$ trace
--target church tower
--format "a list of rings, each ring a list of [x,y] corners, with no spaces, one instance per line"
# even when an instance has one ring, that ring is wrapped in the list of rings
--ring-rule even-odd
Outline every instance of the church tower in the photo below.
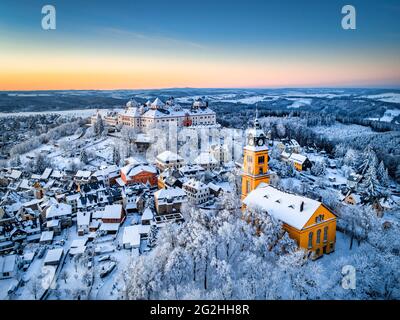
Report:
[[[256,116],[252,128],[247,129],[247,138],[246,145],[244,148],[244,157],[242,177],[242,190],[241,199],[243,199],[262,182],[266,183],[270,182],[268,167],[268,155],[267,138],[260,125],[258,118],[258,112],[256,109]]]

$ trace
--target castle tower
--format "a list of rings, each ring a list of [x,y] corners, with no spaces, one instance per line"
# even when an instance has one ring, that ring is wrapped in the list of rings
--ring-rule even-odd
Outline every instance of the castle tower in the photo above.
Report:
[[[262,182],[266,183],[270,182],[268,167],[268,154],[267,139],[266,135],[261,128],[258,118],[258,112],[256,109],[256,115],[253,126],[247,130],[247,140],[246,145],[244,148],[244,157],[242,177],[242,190],[241,199],[243,199]]]

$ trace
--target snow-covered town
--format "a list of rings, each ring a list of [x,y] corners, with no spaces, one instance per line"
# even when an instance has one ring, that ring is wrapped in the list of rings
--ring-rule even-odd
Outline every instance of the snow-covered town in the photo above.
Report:
[[[245,130],[235,130],[221,126],[206,97],[193,98],[191,105],[183,108],[171,97],[165,103],[158,97],[151,101],[138,102],[133,97],[123,106],[109,110],[96,110],[91,114],[60,115],[54,120],[60,124],[33,138],[25,137],[23,142],[12,141],[1,167],[0,178],[0,299],[156,299],[227,298],[252,299],[399,298],[398,288],[400,187],[370,145],[360,152],[338,143],[331,153],[312,143],[302,145],[287,133],[284,123],[274,123],[274,117],[261,116],[255,103],[250,113]],[[350,292],[341,287],[342,269],[347,264],[362,272],[357,278],[366,284]],[[35,116],[35,126],[46,123],[51,115]],[[26,128],[22,118],[12,118]]]
[[[400,0],[370,0],[366,1],[318,0],[82,1],[0,0],[0,303],[5,311],[29,320],[37,310],[37,317],[131,317],[160,319],[205,316],[252,318],[272,318],[273,305],[280,316],[297,318],[301,312],[344,318],[344,304],[356,311],[358,319],[371,308],[389,311],[388,305],[400,303]],[[77,309],[87,306],[88,316]]]

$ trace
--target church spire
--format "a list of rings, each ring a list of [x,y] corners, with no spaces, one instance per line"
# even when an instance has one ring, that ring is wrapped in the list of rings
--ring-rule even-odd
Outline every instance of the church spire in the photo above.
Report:
[[[255,129],[261,129],[261,128],[258,118],[258,104],[256,104],[256,112],[254,121],[254,125],[253,125]]]

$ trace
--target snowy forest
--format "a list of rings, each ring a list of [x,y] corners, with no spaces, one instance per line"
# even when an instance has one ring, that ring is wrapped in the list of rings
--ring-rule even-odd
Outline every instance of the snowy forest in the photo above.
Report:
[[[282,229],[280,223],[269,216],[258,214],[256,209],[251,212],[253,218],[258,220],[257,227],[242,218],[238,197],[228,196],[224,198],[224,209],[217,211],[204,211],[186,207],[183,211],[187,221],[179,225],[170,225],[153,236],[157,245],[153,251],[136,259],[122,275],[125,286],[124,295],[126,299],[312,299],[398,299],[400,295],[399,276],[399,226],[386,230],[371,210],[362,210],[358,212],[348,212],[343,228],[356,235],[363,234],[362,238],[357,236],[357,250],[348,250],[345,255],[328,265],[324,265],[323,261],[312,261],[306,258],[306,253],[298,249],[295,244]],[[355,290],[344,290],[341,285],[342,281],[342,268],[346,265],[354,266],[357,271],[357,286]]]

